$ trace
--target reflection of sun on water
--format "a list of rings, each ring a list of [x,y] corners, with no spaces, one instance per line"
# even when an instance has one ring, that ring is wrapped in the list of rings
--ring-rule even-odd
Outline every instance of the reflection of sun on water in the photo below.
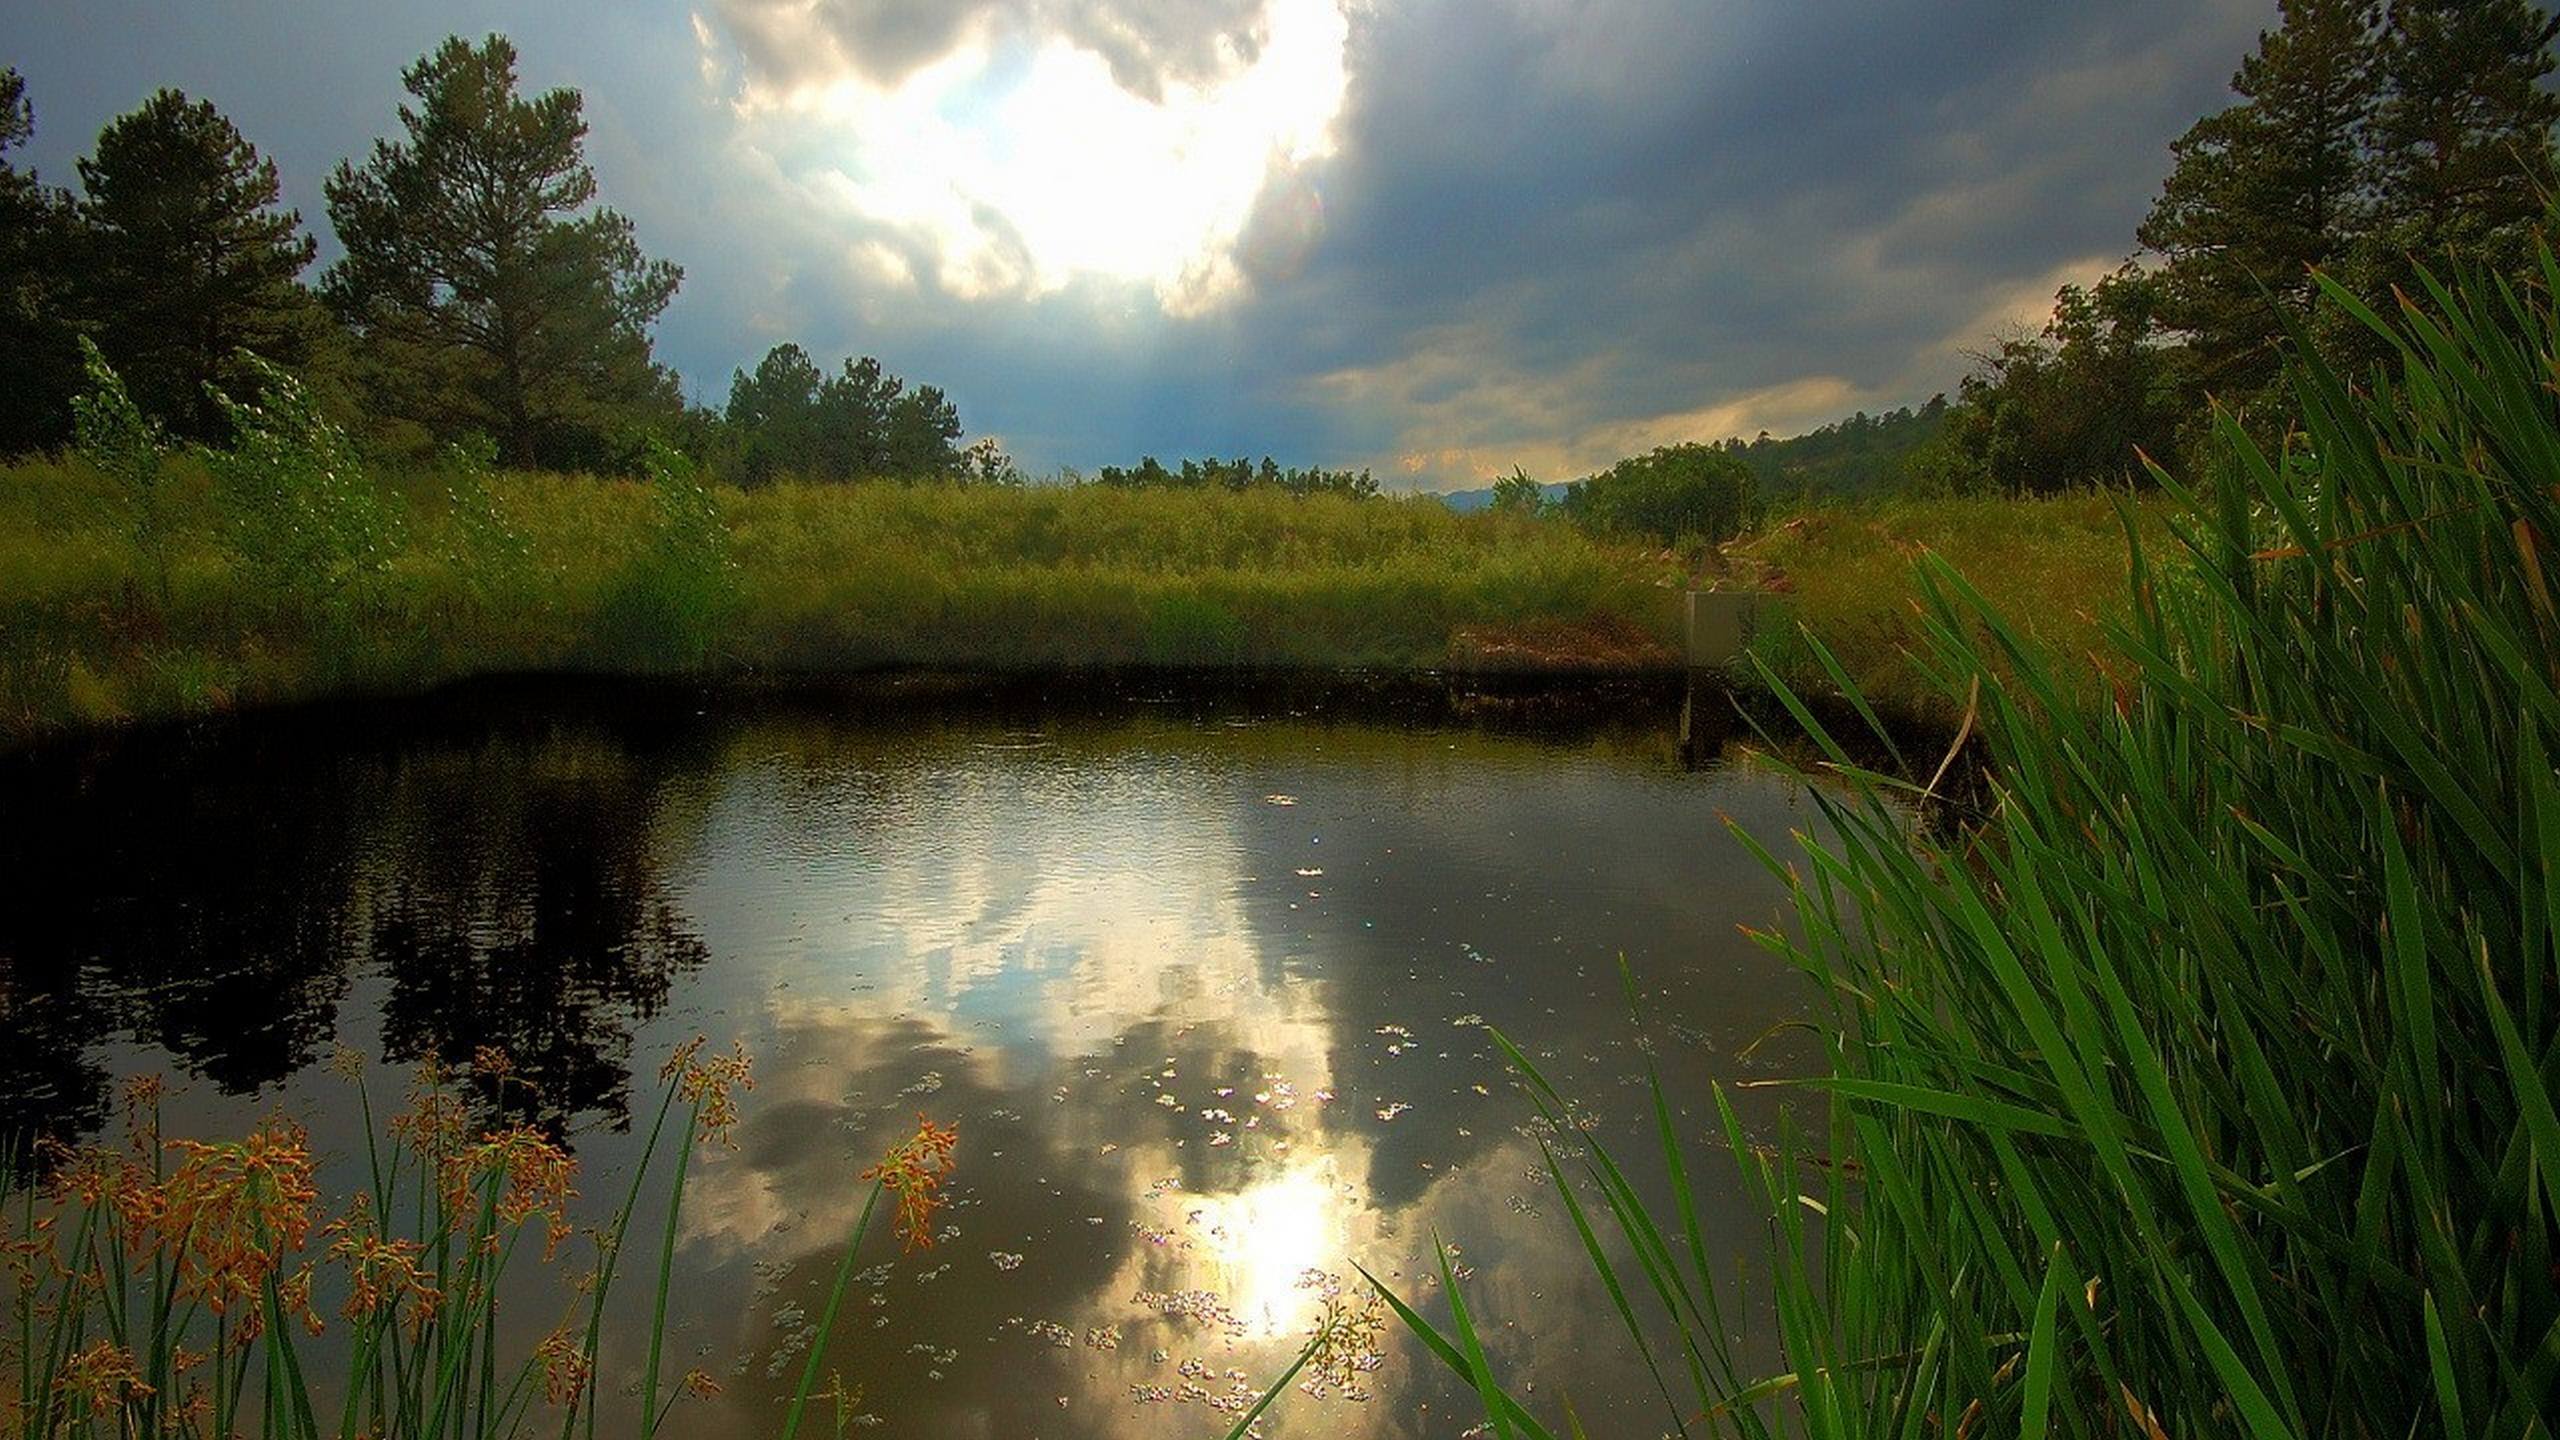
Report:
[[[1030,1373],[1067,1409],[1244,1405],[1332,1315],[1366,1296],[1352,1262],[1401,1254],[1398,1216],[1417,1201],[1380,1207],[1371,1105],[1339,1105],[1345,1036],[1332,977],[1289,958],[1290,935],[1250,911],[1257,886],[1303,889],[1286,847],[1313,845],[1312,827],[1257,777],[1179,757],[1094,772],[965,753],[895,784],[813,785],[783,769],[744,773],[708,810],[723,849],[793,858],[687,895],[724,947],[793,957],[739,1003],[757,1013],[767,1055],[757,1104],[776,1118],[739,1164],[706,1164],[684,1220],[689,1251],[750,1259],[772,1288],[744,1329],[752,1363],[771,1363],[789,1308],[851,1223],[863,1189],[844,1181],[921,1108],[962,1130],[954,1203],[934,1254],[865,1271],[859,1311],[869,1325],[1012,1381]],[[1329,1422],[1361,1434],[1386,1418],[1353,1410]],[[1356,1405],[1366,1384],[1344,1373],[1331,1398]]]
[[[1196,1203],[1203,1250],[1198,1284],[1225,1296],[1231,1312],[1258,1338],[1302,1337],[1321,1313],[1321,1293],[1304,1282],[1310,1271],[1333,1272],[1346,1262],[1341,1245],[1355,1204],[1335,1177],[1332,1160],[1293,1165],[1239,1192],[1200,1198]]]

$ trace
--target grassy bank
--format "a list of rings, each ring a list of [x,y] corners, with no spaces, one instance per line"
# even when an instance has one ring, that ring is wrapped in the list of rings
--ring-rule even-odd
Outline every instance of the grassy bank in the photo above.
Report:
[[[149,524],[138,524],[130,487],[81,458],[0,466],[0,735],[351,693],[403,693],[470,676],[526,672],[840,673],[897,667],[1011,670],[1154,666],[1473,671],[1640,671],[1678,664],[1678,589],[1690,580],[1772,588],[1784,601],[1755,646],[1757,657],[1799,689],[1838,688],[1796,626],[1807,627],[1881,709],[1924,723],[1953,724],[1948,700],[1912,657],[1925,649],[1911,560],[1937,552],[2087,679],[2105,620],[2123,613],[2124,539],[2112,498],[1877,500],[1798,507],[1712,555],[1693,557],[1597,538],[1562,520],[1454,514],[1434,500],[1296,497],[1265,491],[809,483],[707,493],[717,523],[683,596],[665,596],[666,497],[648,482],[448,467],[377,476],[383,549],[326,600],[295,571],[245,556],[205,465],[179,456],[161,465]],[[2136,511],[2156,532],[2157,504]]]
[[[377,478],[397,522],[384,562],[324,611],[264,580],[227,545],[211,477],[194,461],[172,460],[158,488],[167,580],[109,477],[78,459],[0,467],[0,729],[16,731],[183,714],[332,693],[411,690],[462,676],[513,671],[842,670],[904,665],[1039,668],[1135,665],[1419,668],[1670,664],[1675,654],[1677,566],[1650,552],[1596,541],[1566,525],[1453,514],[1436,502],[1200,492],[861,484],[713,491],[724,533],[724,576],[693,648],[628,603],[661,560],[662,510],[649,484],[553,474],[491,474],[475,486],[441,470]]]
[[[2128,502],[2147,547],[2165,541],[2166,505],[2157,495],[2134,497],[2083,492],[2050,497],[1884,498],[1809,504],[1778,515],[1759,533],[1725,547],[1720,582],[1765,586],[1782,595],[1779,623],[1760,626],[1753,653],[1791,686],[1809,694],[1835,694],[1839,687],[1802,636],[1818,637],[1858,688],[1882,710],[1900,717],[1945,725],[1955,724],[1965,699],[1935,682],[1916,658],[1930,651],[1914,561],[1933,554],[1964,576],[2074,683],[2095,683],[2104,656],[2113,652],[2104,627],[2127,614],[2127,545],[2121,514]]]

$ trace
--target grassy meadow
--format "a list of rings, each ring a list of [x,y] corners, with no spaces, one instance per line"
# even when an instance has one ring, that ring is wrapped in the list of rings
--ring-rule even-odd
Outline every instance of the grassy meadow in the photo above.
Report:
[[[982,486],[898,482],[712,487],[711,575],[680,626],[630,600],[660,558],[667,521],[650,482],[539,472],[468,474],[438,466],[372,475],[390,518],[374,565],[323,604],[236,554],[208,468],[183,455],[164,462],[147,527],[110,474],[78,456],[0,466],[0,732],[20,735],[348,693],[403,693],[470,676],[526,672],[841,673],[904,667],[1028,670],[1138,666],[1477,671],[1661,670],[1678,664],[1679,592],[1694,571],[1781,588],[1787,599],[1758,648],[1789,679],[1819,689],[1824,678],[1792,628],[1802,619],[1879,703],[1928,721],[1949,719],[1908,658],[1918,641],[1910,556],[1933,547],[2076,654],[2122,586],[2122,535],[2107,499],[1876,501],[1798,510],[1708,557],[1600,538],[1562,520],[1454,513],[1430,498],[1360,500],[1254,491]]]
[[[0,467],[0,728],[19,733],[349,692],[410,690],[470,675],[535,671],[846,671],[881,667],[1044,668],[1149,665],[1428,669],[1535,664],[1665,666],[1676,656],[1678,567],[1650,551],[1593,540],[1571,526],[1452,513],[1433,500],[1367,500],[1248,493],[877,483],[714,488],[720,575],[693,607],[699,643],[688,644],[624,600],[655,563],[664,521],[649,483],[537,472],[488,475],[483,506],[439,469],[383,477],[398,540],[337,605],[269,584],[228,549],[211,478],[193,461],[171,461],[160,483],[159,550],[140,544],[115,484],[83,460],[67,459]],[[487,544],[492,514],[505,535]]]

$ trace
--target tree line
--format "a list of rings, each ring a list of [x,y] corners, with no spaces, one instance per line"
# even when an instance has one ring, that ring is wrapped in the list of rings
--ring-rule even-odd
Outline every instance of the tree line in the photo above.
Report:
[[[1368,470],[1333,470],[1320,467],[1285,467],[1266,454],[1258,464],[1242,456],[1232,459],[1181,459],[1176,467],[1168,467],[1152,456],[1143,456],[1135,467],[1103,466],[1090,477],[1093,483],[1116,488],[1271,490],[1295,496],[1326,494],[1356,499],[1374,498],[1380,488]]]
[[[2199,452],[2216,406],[2265,436],[2280,433],[2288,418],[2289,316],[2352,370],[2381,358],[2374,333],[2322,299],[2315,272],[2376,306],[2421,288],[2420,272],[2454,255],[2521,279],[2530,275],[2533,235],[2559,212],[2560,156],[2553,145],[2560,100],[2549,87],[2560,18],[2520,0],[2281,0],[2278,19],[2233,76],[2234,103],[2198,121],[2172,145],[2173,166],[2135,237],[2142,251],[2094,285],[2065,287],[2041,333],[2004,337],[1977,357],[1939,434],[1912,452],[1906,474],[1921,489],[2030,493],[2140,478],[2142,454],[2168,462]]]
[[[651,331],[684,280],[680,266],[643,253],[628,217],[599,202],[578,90],[522,93],[513,43],[493,34],[476,44],[455,36],[405,70],[396,134],[337,167],[324,186],[328,221],[344,252],[311,281],[319,244],[282,199],[278,169],[212,104],[166,88],[107,125],[78,165],[77,195],[12,162],[34,132],[35,112],[19,72],[0,69],[0,454],[56,448],[72,438],[72,401],[85,384],[81,340],[90,341],[152,424],[183,441],[222,442],[233,428],[223,397],[257,393],[259,365],[281,366],[371,451],[414,456],[483,438],[508,467],[634,471],[652,437],[674,443],[727,478],[754,485],[783,475],[1017,478],[992,439],[965,446],[957,409],[936,386],[909,386],[868,356],[826,375],[798,345],[778,345],[751,373],[736,372],[725,407],[687,407],[676,374],[654,356]]]

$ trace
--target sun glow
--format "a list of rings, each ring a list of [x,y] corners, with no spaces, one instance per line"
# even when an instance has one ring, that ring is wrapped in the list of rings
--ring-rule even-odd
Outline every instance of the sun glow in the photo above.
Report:
[[[856,222],[847,257],[874,280],[925,278],[960,298],[1048,294],[1086,278],[1146,287],[1168,314],[1197,314],[1301,259],[1322,220],[1309,170],[1334,150],[1333,124],[1345,98],[1348,25],[1341,0],[1270,0],[1252,46],[1219,40],[1216,64],[1201,78],[1165,75],[1153,96],[1124,86],[1105,57],[1066,38],[982,19],[942,56],[882,86],[848,63],[786,83],[748,78],[734,92],[742,143],[812,202]],[[719,73],[717,32],[696,19],[709,71]]]
[[[1242,1191],[1198,1196],[1189,1202],[1199,1215],[1199,1233],[1207,1239],[1209,1268],[1204,1282],[1224,1296],[1234,1316],[1258,1337],[1302,1336],[1322,1311],[1323,1293],[1307,1283],[1307,1276],[1346,1268],[1350,1212],[1358,1206],[1358,1194],[1335,1179],[1338,1157],[1293,1159]]]

